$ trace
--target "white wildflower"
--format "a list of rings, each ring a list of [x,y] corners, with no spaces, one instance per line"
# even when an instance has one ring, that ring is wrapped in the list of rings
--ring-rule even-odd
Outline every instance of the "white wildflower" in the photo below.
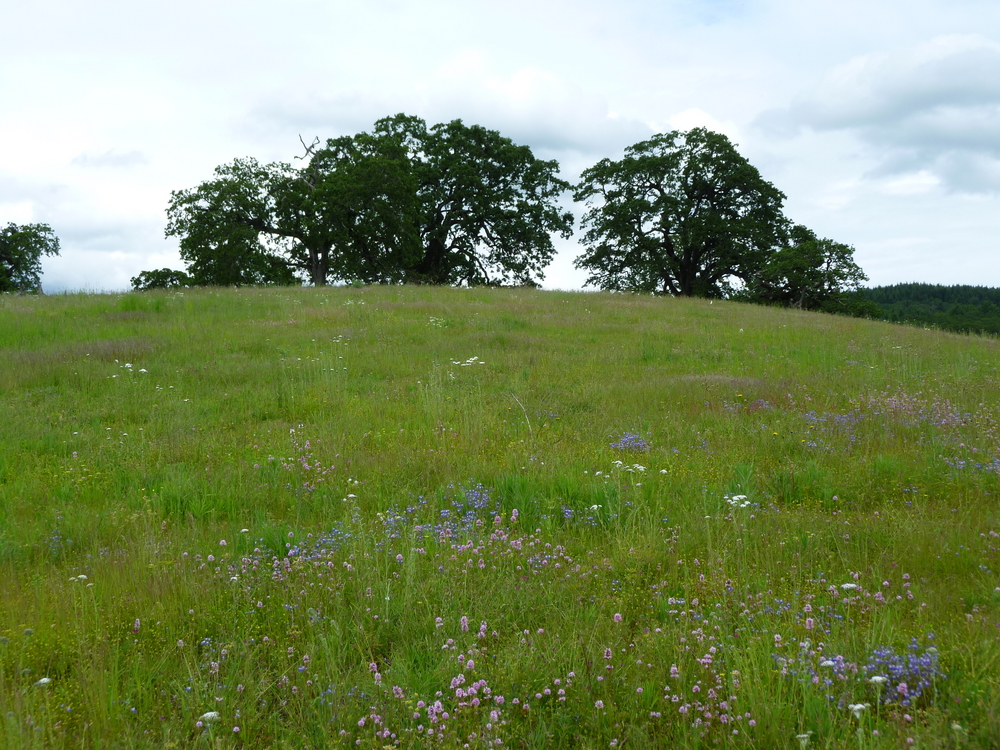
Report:
[[[869,704],[863,704],[860,703],[856,704],[849,704],[848,708],[854,715],[856,719],[860,720],[865,710],[869,709]]]

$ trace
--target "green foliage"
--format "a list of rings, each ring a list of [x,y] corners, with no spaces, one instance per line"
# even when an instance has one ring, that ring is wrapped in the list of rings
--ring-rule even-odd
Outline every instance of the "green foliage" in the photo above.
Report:
[[[686,132],[670,131],[629,147],[621,161],[604,160],[584,171],[574,197],[590,206],[583,220],[585,252],[576,259],[575,265],[591,272],[586,283],[604,289],[688,296],[723,297],[728,293],[732,278],[748,281],[766,262],[788,234],[782,211],[784,195],[762,177],[725,136],[700,127]]]
[[[1000,336],[1000,289],[965,285],[946,286],[929,284],[910,283],[862,289],[857,295],[875,310],[869,317],[967,333],[987,333]]]
[[[168,289],[189,286],[193,285],[193,279],[185,272],[167,268],[141,272],[138,276],[131,279],[132,288],[136,291],[148,291],[154,289]]]
[[[422,256],[406,268],[405,280],[438,284],[535,284],[555,253],[550,234],[570,235],[573,221],[570,213],[560,211],[556,201],[571,186],[557,177],[558,162],[538,160],[527,146],[519,146],[497,132],[475,125],[469,126],[457,120],[427,128],[423,120],[402,114],[376,122],[375,134],[404,145],[416,183],[417,226]]]
[[[798,224],[790,232],[790,244],[776,251],[748,281],[746,288],[738,295],[738,299],[810,310],[847,311],[849,295],[857,290],[867,277],[853,259],[854,248],[828,239],[819,239],[814,232]]]
[[[367,283],[500,284],[535,284],[554,254],[550,232],[571,233],[572,217],[559,211],[555,200],[570,186],[557,178],[558,164],[536,159],[528,147],[518,146],[495,131],[457,121],[428,128],[420,118],[399,115],[376,122],[375,131],[308,145],[301,169],[284,163],[262,165],[250,158],[217,168],[215,178],[193,189],[172,193],[166,235],[180,237],[182,255],[196,284],[233,285],[292,284],[294,268],[316,286],[335,280]]]
[[[279,164],[263,165],[252,159],[240,159],[215,169],[216,178],[190,190],[173,192],[167,214],[166,236],[180,236],[180,253],[195,284],[218,286],[279,285],[295,283],[290,259],[301,254],[296,243],[302,241],[276,225],[277,201],[275,195],[294,178],[288,165]]]
[[[41,255],[59,255],[59,241],[50,226],[46,224],[37,224],[17,225],[9,222],[0,232],[0,292],[37,293],[40,289]]]

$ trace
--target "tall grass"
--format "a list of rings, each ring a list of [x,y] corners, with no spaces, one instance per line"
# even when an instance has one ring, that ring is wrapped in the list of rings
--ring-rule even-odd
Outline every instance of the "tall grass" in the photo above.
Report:
[[[996,341],[823,315],[706,301],[520,290],[387,287],[0,297],[0,736],[7,747],[791,747],[994,747],[999,745],[1000,519],[996,504],[1000,466]]]

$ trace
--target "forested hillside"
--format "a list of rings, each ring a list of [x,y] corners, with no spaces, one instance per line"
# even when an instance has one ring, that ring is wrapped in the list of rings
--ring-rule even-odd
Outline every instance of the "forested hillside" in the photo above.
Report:
[[[974,333],[1000,334],[1000,288],[963,285],[946,286],[920,283],[909,283],[863,289],[859,292],[866,299],[876,304],[883,311],[884,320],[934,326],[947,330]]]

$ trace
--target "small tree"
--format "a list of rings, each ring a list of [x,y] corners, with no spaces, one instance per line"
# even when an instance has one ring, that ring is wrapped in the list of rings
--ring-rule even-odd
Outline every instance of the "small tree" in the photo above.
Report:
[[[788,224],[782,213],[784,195],[757,172],[725,136],[700,127],[686,132],[672,131],[628,147],[622,161],[603,160],[585,171],[573,197],[590,207],[583,219],[585,251],[574,264],[591,272],[586,283],[608,290],[626,290],[673,295],[719,297],[727,295],[732,277],[747,281],[785,240]]]
[[[834,311],[847,305],[847,295],[858,290],[867,277],[853,259],[854,250],[851,246],[828,239],[819,239],[814,232],[803,226],[797,225],[790,231],[790,243],[776,252],[749,280],[743,296],[749,300],[810,310],[823,309]]]
[[[36,293],[40,291],[41,255],[59,255],[60,242],[48,224],[29,224],[20,226],[9,222],[6,227],[0,231],[0,292]]]
[[[131,279],[131,283],[135,291],[148,291],[154,289],[167,289],[191,286],[193,282],[190,276],[186,272],[167,268],[141,272],[138,276]]]

